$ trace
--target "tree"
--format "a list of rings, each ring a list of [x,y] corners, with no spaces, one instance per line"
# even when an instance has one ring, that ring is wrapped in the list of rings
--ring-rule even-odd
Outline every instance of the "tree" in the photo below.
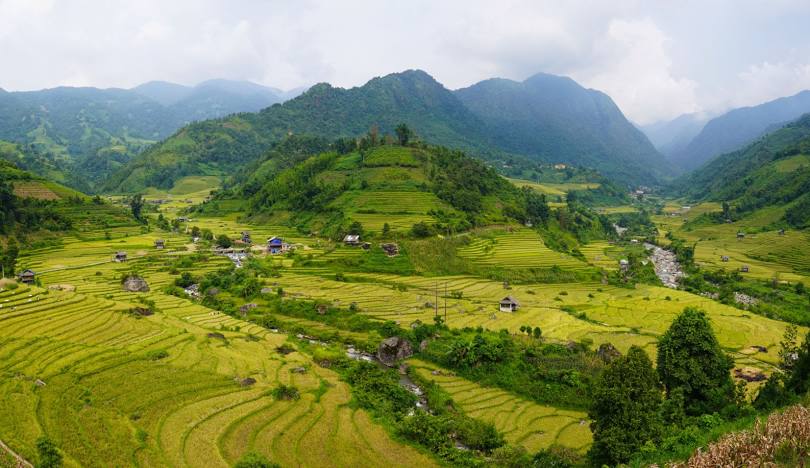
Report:
[[[797,357],[794,362],[785,386],[791,391],[797,395],[803,395],[810,390],[810,332],[808,332],[801,347],[797,350]]]
[[[534,338],[539,340],[542,336],[542,331],[540,327],[535,327],[533,330],[533,336]]]
[[[232,246],[232,242],[230,238],[225,234],[222,234],[217,237],[216,241],[216,245],[219,247],[224,248],[229,248]]]
[[[383,236],[387,236],[390,232],[390,226],[387,222],[383,224],[382,230],[382,234]]]
[[[234,466],[234,468],[279,468],[278,464],[270,462],[266,457],[256,452],[248,452],[240,458],[240,459]]]
[[[728,202],[723,200],[722,205],[722,210],[724,219],[730,219],[730,206]]]
[[[10,278],[14,277],[17,258],[19,254],[19,247],[16,238],[10,237],[7,242],[5,253],[2,257],[2,263],[3,271],[6,277]]]
[[[627,462],[634,453],[649,441],[656,442],[661,437],[662,427],[659,411],[662,397],[657,375],[648,356],[641,348],[632,345],[626,356],[618,358],[610,363],[594,383],[592,405],[589,412],[594,440],[588,456],[596,466],[605,464],[610,465]]]
[[[675,320],[659,341],[658,346],[657,368],[662,382],[669,396],[678,388],[683,392],[685,413],[689,415],[699,415],[718,411],[734,401],[734,386],[729,372],[733,365],[733,360],[723,352],[713,332],[704,311],[688,306]]]
[[[779,359],[779,367],[784,371],[789,373],[795,364],[798,354],[799,348],[797,344],[798,328],[792,324],[786,327],[782,340],[780,343],[780,349],[778,353]]]
[[[399,142],[400,146],[406,146],[413,134],[412,130],[404,123],[400,123],[395,129]]]
[[[134,218],[140,221],[142,220],[142,211],[144,204],[143,198],[141,194],[136,194],[129,199],[129,204]]]
[[[432,233],[430,226],[423,222],[417,222],[412,227],[411,232],[415,237],[422,238],[430,236]]]
[[[348,233],[354,235],[361,235],[362,237],[363,231],[364,233],[362,224],[358,221],[353,221],[350,225],[348,229]]]
[[[39,463],[37,464],[37,468],[57,468],[62,466],[62,456],[52,441],[43,435],[42,437],[38,438],[36,442],[36,447],[39,459]]]

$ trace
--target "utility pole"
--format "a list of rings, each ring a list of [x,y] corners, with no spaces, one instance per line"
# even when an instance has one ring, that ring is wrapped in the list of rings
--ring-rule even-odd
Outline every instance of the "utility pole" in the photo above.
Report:
[[[444,316],[445,322],[446,324],[447,316],[447,284],[445,281],[444,288]]]
[[[438,316],[438,284],[436,281],[434,284],[434,316]]]

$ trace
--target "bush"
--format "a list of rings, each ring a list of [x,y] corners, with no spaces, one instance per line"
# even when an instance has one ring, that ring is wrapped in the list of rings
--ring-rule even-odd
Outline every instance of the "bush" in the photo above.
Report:
[[[36,447],[39,459],[39,463],[36,464],[37,468],[56,468],[61,467],[63,463],[63,459],[61,454],[51,440],[44,436],[43,436],[36,440]]]
[[[296,400],[300,399],[300,392],[296,387],[292,385],[288,386],[283,384],[279,384],[278,386],[271,391],[272,396],[277,400],[284,400],[289,401]]]
[[[256,452],[248,452],[240,458],[240,459],[234,466],[234,468],[280,468],[280,465],[271,462],[265,457],[263,455]]]

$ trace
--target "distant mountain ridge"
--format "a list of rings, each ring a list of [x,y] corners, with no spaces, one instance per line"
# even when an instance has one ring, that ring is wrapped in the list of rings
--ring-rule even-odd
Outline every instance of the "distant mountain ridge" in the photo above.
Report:
[[[694,169],[722,154],[737,150],[758,138],[798,118],[804,114],[810,112],[810,91],[803,91],[795,95],[781,98],[755,106],[734,109],[707,122],[701,131],[682,149],[671,154],[671,161],[688,171]]]
[[[786,125],[782,128],[761,138],[743,149],[720,156],[688,175],[676,181],[674,187],[678,194],[694,200],[728,201],[734,214],[742,216],[764,207],[778,207],[784,210],[786,221],[795,227],[810,227],[810,114],[806,114],[797,120]]]
[[[684,149],[695,136],[697,136],[711,117],[698,113],[690,113],[681,115],[672,120],[656,122],[651,124],[637,126],[642,130],[659,152],[670,158]]]
[[[179,128],[193,121],[221,117],[233,113],[255,111],[287,98],[285,92],[247,82],[220,80],[213,80],[191,87],[162,82],[150,82],[130,90],[114,88],[105,89],[61,87],[37,91],[14,92],[0,91],[0,139],[33,146],[37,152],[55,160],[63,160],[74,176],[68,182],[75,187],[88,190],[95,186],[97,181],[104,179],[148,146],[171,135]],[[78,187],[76,181],[82,182]]]
[[[507,161],[516,155],[550,163],[562,162],[586,166],[595,165],[599,170],[628,184],[653,183],[671,173],[671,167],[656,151],[643,134],[627,121],[609,97],[599,92],[583,88],[570,79],[541,74],[522,83],[497,80],[452,92],[422,70],[410,70],[372,79],[362,86],[348,89],[337,88],[325,83],[317,84],[301,95],[282,104],[273,105],[255,114],[240,114],[223,119],[192,124],[131,162],[112,178],[105,188],[115,191],[131,191],[150,186],[165,187],[184,175],[211,173],[227,174],[257,158],[274,143],[291,133],[311,135],[324,138],[354,137],[376,127],[381,135],[392,134],[399,123],[407,123],[423,141],[464,150],[479,157],[493,161]]]

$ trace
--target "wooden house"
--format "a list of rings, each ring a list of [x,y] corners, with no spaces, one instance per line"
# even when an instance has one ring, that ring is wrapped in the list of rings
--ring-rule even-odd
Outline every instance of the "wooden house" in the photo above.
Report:
[[[35,274],[32,270],[28,269],[26,269],[21,273],[19,274],[19,278],[20,282],[27,284],[31,284],[35,283]]]
[[[748,273],[749,271],[749,266],[747,265],[742,265],[740,268],[740,272]]]
[[[250,233],[249,231],[244,231],[242,232],[241,233],[241,241],[245,244],[251,244],[252,242],[251,238]]]
[[[499,302],[499,310],[502,312],[514,312],[518,310],[520,306],[519,302],[512,296],[508,296],[504,298]]]
[[[741,231],[738,231],[736,235],[737,240],[743,240],[745,237],[745,233]]]
[[[361,243],[360,236],[355,234],[349,234],[344,237],[344,244],[351,246],[357,246],[361,245]]]
[[[156,239],[154,243],[156,249],[164,249],[165,247],[165,241],[162,239]]]
[[[124,262],[127,260],[127,256],[126,252],[120,251],[114,255],[114,261],[119,262]]]
[[[623,271],[627,271],[629,268],[629,261],[625,259],[621,259],[619,262],[620,268]]]
[[[730,259],[729,256],[724,255],[722,256],[721,257],[721,261],[724,262],[729,262]]]

